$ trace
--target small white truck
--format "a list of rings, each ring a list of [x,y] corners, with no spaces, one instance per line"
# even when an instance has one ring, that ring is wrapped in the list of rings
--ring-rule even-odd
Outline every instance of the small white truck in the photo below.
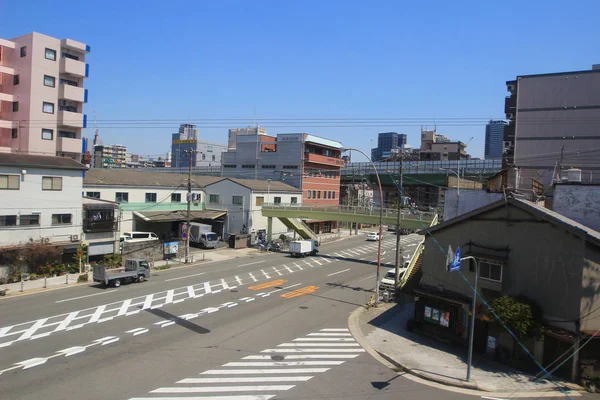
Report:
[[[319,251],[319,241],[311,239],[309,240],[304,240],[294,241],[290,242],[290,246],[289,247],[291,255],[297,257],[304,257],[307,255],[316,255]]]
[[[115,269],[107,270],[103,265],[94,265],[93,274],[93,281],[102,283],[106,286],[113,286],[117,288],[121,286],[122,283],[141,282],[150,277],[150,268],[148,263],[146,260],[136,259],[126,259],[124,270],[120,269]]]
[[[203,247],[209,249],[218,247],[219,238],[217,234],[211,231],[213,227],[210,225],[192,222],[190,225],[190,240],[195,243],[199,244]]]

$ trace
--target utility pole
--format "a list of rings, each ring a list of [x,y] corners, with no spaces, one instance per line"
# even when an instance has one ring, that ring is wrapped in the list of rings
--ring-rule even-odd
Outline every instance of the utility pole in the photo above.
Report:
[[[191,220],[191,213],[192,191],[192,167],[193,155],[199,153],[199,151],[190,149],[183,152],[189,154],[189,163],[188,180],[187,189],[188,187],[187,196],[187,210],[186,221],[187,225],[186,232],[185,263],[189,263],[190,244]]]
[[[400,222],[401,224],[401,207],[403,199],[403,155],[404,154],[400,153],[399,176],[400,176],[399,199],[397,213],[396,236],[396,243],[395,266],[395,277],[394,275],[395,289],[399,288],[398,287],[399,281],[399,273],[400,263],[403,262],[403,255],[401,247]]]

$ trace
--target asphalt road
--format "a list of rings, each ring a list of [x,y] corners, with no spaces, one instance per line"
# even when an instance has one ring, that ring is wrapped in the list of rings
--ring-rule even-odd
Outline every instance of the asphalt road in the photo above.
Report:
[[[13,399],[227,399],[232,400],[346,398],[461,399],[469,396],[421,384],[396,374],[371,357],[356,343],[347,329],[348,315],[368,300],[375,283],[377,244],[358,236],[323,245],[319,256],[295,259],[281,252],[156,273],[146,283],[125,285],[117,289],[101,289],[92,285],[3,300],[0,304],[0,398]],[[393,267],[395,243],[394,234],[384,235],[383,262]],[[415,250],[419,236],[403,236],[403,248],[407,257]]]

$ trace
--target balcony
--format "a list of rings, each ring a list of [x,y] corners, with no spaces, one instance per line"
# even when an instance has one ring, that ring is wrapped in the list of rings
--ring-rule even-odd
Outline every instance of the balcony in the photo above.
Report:
[[[516,96],[507,96],[505,99],[505,105],[504,109],[506,114],[512,113],[514,115],[516,112]]]
[[[61,47],[67,48],[73,50],[83,52],[89,52],[89,46],[83,43],[70,39],[66,38],[68,39],[65,39],[61,40]]]
[[[342,167],[346,164],[343,159],[339,158],[330,157],[312,153],[305,153],[304,161],[308,162],[333,166]]]
[[[0,101],[10,102],[14,102],[14,95],[10,94],[2,93],[0,93]]]
[[[59,98],[62,99],[74,101],[82,103],[85,102],[85,89],[83,88],[70,85],[64,83],[59,85]]]
[[[79,61],[68,58],[60,58],[59,72],[62,74],[69,74],[75,76],[82,77],[86,77],[87,70],[86,65],[84,62]]]
[[[14,121],[4,120],[0,120],[0,128],[10,129],[14,128],[18,128],[18,122]]]
[[[84,128],[84,115],[80,113],[73,112],[67,111],[58,111],[58,124],[64,126],[79,128]]]
[[[74,153],[82,153],[82,140],[73,138],[57,137],[57,152]]]
[[[1,65],[0,66],[0,73],[1,73],[9,75],[15,75],[15,72],[14,68],[9,67]]]

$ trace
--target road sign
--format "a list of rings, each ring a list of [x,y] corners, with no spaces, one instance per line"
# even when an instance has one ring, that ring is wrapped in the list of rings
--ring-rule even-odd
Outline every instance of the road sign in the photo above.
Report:
[[[460,265],[461,257],[460,248],[457,248],[457,249],[452,259],[448,265],[448,269],[450,272],[457,271],[460,269]],[[448,249],[451,251],[451,248]],[[451,252],[449,255],[450,256]]]

